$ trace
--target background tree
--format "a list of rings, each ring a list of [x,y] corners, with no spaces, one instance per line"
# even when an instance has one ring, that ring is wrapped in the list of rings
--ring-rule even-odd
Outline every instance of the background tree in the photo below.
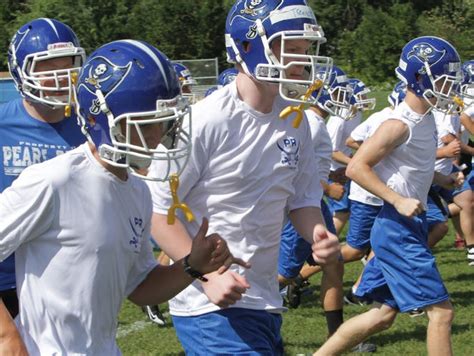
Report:
[[[88,53],[104,43],[119,39],[129,38],[143,40],[155,45],[172,59],[186,59],[218,57],[220,70],[230,65],[226,63],[224,36],[226,15],[235,0],[171,0],[165,1],[145,0],[0,0],[0,71],[7,71],[6,56],[9,42],[15,30],[28,21],[40,17],[50,17],[65,22],[73,28]],[[454,44],[465,61],[474,58],[474,0],[307,0],[325,33],[328,42],[320,48],[322,54],[332,56],[338,64],[351,75],[366,80],[369,85],[395,81],[394,72],[402,46],[411,38],[421,35],[435,35],[445,38]]]

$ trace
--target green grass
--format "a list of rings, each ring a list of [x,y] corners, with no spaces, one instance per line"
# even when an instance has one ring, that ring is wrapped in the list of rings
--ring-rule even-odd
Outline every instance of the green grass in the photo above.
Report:
[[[452,330],[454,355],[461,356],[468,356],[473,355],[474,317],[474,289],[473,284],[474,268],[467,265],[465,251],[459,251],[452,248],[454,238],[451,227],[449,234],[439,243],[435,250],[439,268],[451,296],[455,309],[455,318]],[[138,307],[126,301],[120,313],[118,344],[125,355],[178,355],[183,353],[172,326],[159,327],[149,321]],[[319,292],[320,276],[316,275],[311,278],[311,284],[312,294],[303,296],[301,306],[284,314],[282,333],[284,339],[286,355],[293,355],[315,351],[326,339],[327,332],[325,319],[319,303]],[[401,314],[390,329],[372,337],[370,340],[378,345],[378,355],[426,355],[425,339],[427,320],[425,316],[412,319],[405,314]],[[344,290],[348,290],[362,269],[362,263],[355,262],[346,265],[344,280]],[[344,311],[345,320],[364,311],[367,307],[345,306]]]

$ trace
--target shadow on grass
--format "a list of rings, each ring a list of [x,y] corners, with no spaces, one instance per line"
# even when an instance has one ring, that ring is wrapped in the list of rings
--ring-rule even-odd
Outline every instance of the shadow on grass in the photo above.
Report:
[[[455,291],[450,293],[449,292],[451,300],[455,307],[457,306],[455,305],[464,306],[468,306],[472,305],[472,301],[474,300],[474,291]]]

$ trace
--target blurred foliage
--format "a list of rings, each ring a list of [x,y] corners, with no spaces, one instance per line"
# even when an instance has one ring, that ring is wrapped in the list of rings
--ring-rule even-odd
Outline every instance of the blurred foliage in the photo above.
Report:
[[[6,56],[9,41],[14,32],[23,24],[38,17],[51,17],[67,23],[74,29],[88,53],[104,43],[119,39],[130,38],[149,41],[173,59],[211,58],[218,57],[220,68],[228,67],[225,60],[224,32],[226,15],[234,0],[201,0],[197,1],[181,0],[164,1],[144,0],[1,0],[0,5],[0,71],[7,70]],[[435,35],[445,38],[455,45],[463,60],[474,58],[474,0],[419,0],[413,1],[391,0],[308,0],[325,32],[327,43],[321,47],[321,54],[332,56],[337,64],[354,76],[359,77],[369,83],[395,82],[394,74],[401,48],[412,38],[422,35]]]

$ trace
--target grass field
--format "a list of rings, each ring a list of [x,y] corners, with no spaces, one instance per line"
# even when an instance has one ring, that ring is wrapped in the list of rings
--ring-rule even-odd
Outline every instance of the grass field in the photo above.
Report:
[[[467,265],[465,252],[453,249],[453,230],[451,226],[450,232],[438,245],[434,252],[437,258],[439,268],[451,296],[455,309],[455,318],[452,331],[454,355],[461,356],[474,356],[474,268]],[[125,355],[182,355],[183,351],[177,339],[169,317],[167,326],[160,327],[149,321],[138,307],[126,302],[121,310],[117,337],[119,345]],[[301,307],[285,312],[282,332],[287,356],[313,352],[325,341],[327,332],[325,319],[319,301],[320,275],[312,276],[310,289],[312,293],[303,296]],[[413,319],[404,314],[399,315],[392,328],[371,338],[370,341],[378,345],[378,355],[426,355],[425,339],[427,320],[425,315]],[[345,265],[344,290],[348,290],[362,269],[362,264],[358,262]],[[345,320],[364,311],[367,307],[345,306],[344,313]],[[386,106],[388,92],[377,92],[377,109]],[[161,308],[166,311],[166,304]]]
[[[439,243],[434,252],[437,258],[439,268],[451,296],[455,309],[455,318],[452,329],[454,354],[458,356],[474,356],[474,346],[473,342],[474,332],[474,289],[473,285],[474,275],[474,267],[467,266],[465,251],[459,251],[452,248],[454,237],[451,229],[447,236]],[[128,302],[123,305],[119,320],[118,342],[125,355],[179,355],[183,353],[169,318],[166,326],[160,327],[148,320],[139,308]],[[284,319],[282,331],[287,355],[295,355],[314,351],[325,341],[327,333],[325,319],[319,303],[319,293],[320,275],[312,276],[310,289],[313,293],[303,296],[302,303],[299,308],[290,310],[284,314]],[[411,318],[407,315],[403,314],[398,316],[392,328],[371,338],[371,342],[378,344],[378,355],[426,355],[425,338],[427,320],[425,316]],[[344,280],[344,290],[348,290],[362,269],[362,263],[357,262],[346,265]],[[364,311],[367,307],[345,306],[344,311],[345,320]],[[166,310],[166,304],[161,307]]]

